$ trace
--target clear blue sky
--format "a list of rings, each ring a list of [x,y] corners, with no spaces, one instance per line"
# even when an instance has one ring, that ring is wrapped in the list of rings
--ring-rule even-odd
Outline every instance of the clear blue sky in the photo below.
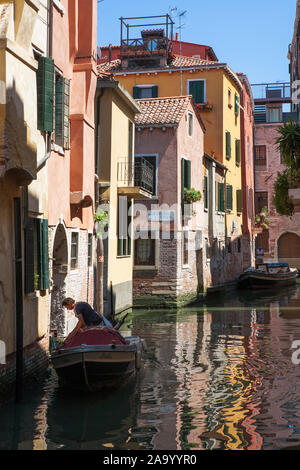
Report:
[[[234,71],[246,73],[251,83],[289,81],[287,53],[288,46],[292,39],[296,7],[296,0],[251,0],[247,2],[240,0],[217,0],[213,1],[193,0],[152,0],[151,4],[138,0],[105,0],[98,4],[98,45],[120,44],[120,16],[126,17],[160,15],[169,13],[170,9],[176,6],[179,12],[188,10],[184,20],[185,26],[182,30],[182,40],[212,46],[219,60],[228,63]]]

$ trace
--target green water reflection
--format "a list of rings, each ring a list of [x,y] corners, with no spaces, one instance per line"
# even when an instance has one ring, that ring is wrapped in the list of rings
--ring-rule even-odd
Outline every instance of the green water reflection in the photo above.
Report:
[[[142,371],[132,381],[119,389],[93,394],[73,393],[59,388],[55,372],[51,372],[41,387],[37,386],[28,391],[22,405],[7,405],[1,409],[0,449],[151,449],[162,450],[185,449],[263,449],[300,448],[300,366],[292,363],[292,342],[300,339],[300,285],[278,292],[237,292],[207,300],[205,305],[175,311],[135,311],[124,328],[124,333],[138,335],[146,340],[147,349],[144,355]]]

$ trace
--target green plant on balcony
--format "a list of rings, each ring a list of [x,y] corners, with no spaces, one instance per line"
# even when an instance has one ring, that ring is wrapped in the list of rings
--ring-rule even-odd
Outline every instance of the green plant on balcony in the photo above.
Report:
[[[102,209],[100,208],[98,208],[98,209],[94,216],[94,221],[97,225],[97,233],[98,237],[102,235],[106,227],[108,226],[109,222],[108,213]]]
[[[270,220],[268,216],[268,209],[269,208],[265,207],[263,208],[262,208],[261,212],[255,216],[255,226],[258,228],[262,228],[267,230],[269,227]]]
[[[288,122],[284,123],[277,128],[278,138],[274,141],[283,158],[285,164],[287,168],[281,173],[277,173],[277,178],[274,185],[274,194],[273,201],[276,211],[281,215],[292,216],[294,212],[294,206],[292,201],[289,197],[289,189],[300,187],[300,122],[293,122],[292,119]]]
[[[200,191],[197,190],[193,188],[187,189],[189,188],[184,188],[184,202],[190,204],[198,201],[201,200],[201,196],[202,198]]]

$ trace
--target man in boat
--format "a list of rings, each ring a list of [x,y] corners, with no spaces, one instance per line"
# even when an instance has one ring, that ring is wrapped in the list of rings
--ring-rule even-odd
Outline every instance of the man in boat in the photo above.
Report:
[[[78,319],[78,322],[74,329],[71,331],[65,340],[67,342],[76,335],[80,328],[87,326],[95,326],[99,325],[103,322],[108,327],[112,328],[111,323],[101,314],[97,312],[86,302],[77,302],[72,298],[65,298],[62,303],[62,306],[69,310],[74,310],[75,315]]]

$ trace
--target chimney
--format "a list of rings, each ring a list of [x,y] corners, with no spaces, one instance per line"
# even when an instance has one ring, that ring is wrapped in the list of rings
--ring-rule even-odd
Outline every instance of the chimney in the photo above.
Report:
[[[178,41],[178,32],[176,32],[176,41]]]

